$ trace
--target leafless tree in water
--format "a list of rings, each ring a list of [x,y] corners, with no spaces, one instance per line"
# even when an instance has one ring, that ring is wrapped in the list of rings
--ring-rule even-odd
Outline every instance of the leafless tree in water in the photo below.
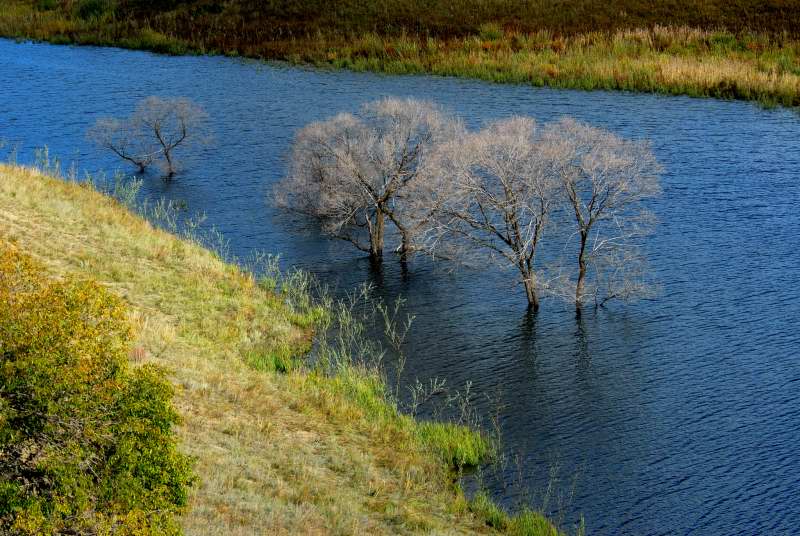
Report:
[[[178,149],[207,141],[208,137],[206,124],[208,116],[200,106],[185,98],[177,98],[167,99],[151,96],[140,102],[132,115],[124,119],[110,118],[100,118],[89,131],[88,137],[98,145],[111,151],[119,157],[134,164],[142,172],[156,161],[161,161],[166,178],[172,178],[177,173],[179,165],[175,154]]]
[[[625,140],[607,131],[570,119],[565,119],[548,125],[542,139],[541,152],[548,155],[562,188],[567,212],[572,214],[574,230],[573,236],[577,236],[577,275],[563,269],[550,288],[557,294],[574,297],[577,312],[591,298],[599,305],[611,299],[630,299],[647,295],[653,290],[648,281],[648,272],[641,245],[644,238],[652,233],[656,218],[645,208],[644,201],[661,194],[659,178],[662,169],[652,152],[648,142]]]
[[[393,225],[399,236],[398,251],[404,261],[412,251],[424,251],[435,258],[446,258],[469,264],[493,262],[518,273],[531,309],[538,310],[542,293],[573,300],[578,312],[590,298],[600,305],[611,299],[628,299],[649,294],[648,271],[642,249],[643,239],[651,233],[655,220],[645,206],[646,199],[659,195],[660,167],[647,142],[627,141],[609,132],[567,118],[541,127],[532,118],[518,117],[497,121],[474,133],[467,133],[459,122],[429,103],[413,100],[387,99],[365,105],[358,115],[343,113],[325,121],[312,123],[299,132],[293,145],[289,173],[273,191],[278,204],[314,218],[331,235],[351,242],[376,260],[382,259],[387,225]],[[542,247],[548,265],[541,267]]]
[[[383,257],[387,220],[395,226],[400,237],[398,251],[403,261],[412,253],[415,235],[430,216],[431,204],[419,202],[422,196],[438,196],[439,190],[434,183],[439,177],[427,170],[429,153],[436,145],[461,136],[462,129],[460,123],[431,103],[410,99],[389,98],[364,105],[358,115],[343,113],[325,121],[312,123],[299,132],[292,148],[289,174],[275,187],[274,196],[279,205],[302,213],[316,220],[329,235],[349,241],[359,249],[368,253],[374,261]]]
[[[132,127],[131,122],[114,118],[100,118],[88,132],[88,138],[98,145],[111,151],[120,158],[129,162],[136,166],[142,174],[152,163],[158,155],[158,149],[152,145],[152,141],[142,136],[140,132]]]
[[[534,311],[539,309],[539,298],[536,254],[544,236],[550,213],[558,198],[560,184],[552,170],[552,163],[540,149],[540,131],[533,118],[515,117],[493,123],[464,140],[457,140],[439,148],[433,161],[436,165],[436,173],[450,183],[446,201],[431,208],[437,216],[424,234],[426,248],[434,256],[443,252],[457,260],[474,262],[478,259],[488,259],[519,272],[529,305]]]

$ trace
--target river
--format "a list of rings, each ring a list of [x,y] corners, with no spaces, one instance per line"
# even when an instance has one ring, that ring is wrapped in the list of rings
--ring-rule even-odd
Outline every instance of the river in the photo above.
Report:
[[[509,465],[485,472],[484,483],[508,509],[525,502],[541,508],[547,483],[555,485],[545,510],[571,525],[582,513],[590,534],[681,534],[718,535],[795,534],[800,526],[800,232],[800,116],[785,109],[765,110],[748,103],[622,93],[565,91],[425,76],[400,77],[301,68],[216,57],[171,57],[113,49],[43,45],[0,40],[0,137],[17,144],[20,161],[31,161],[34,147],[48,145],[51,154],[90,172],[112,171],[123,166],[85,140],[85,131],[99,116],[129,114],[137,101],[149,95],[186,96],[208,110],[216,142],[186,155],[186,171],[168,184],[156,176],[144,176],[143,195],[181,200],[192,211],[200,211],[229,239],[232,253],[244,257],[254,250],[280,253],[284,265],[306,268],[342,292],[368,280],[385,300],[403,296],[416,318],[408,338],[405,379],[440,377],[455,389],[471,382],[481,416],[496,415]],[[379,274],[359,252],[299,227],[267,204],[265,195],[285,171],[287,149],[296,130],[311,121],[358,108],[363,102],[390,95],[430,99],[461,115],[472,127],[498,117],[524,113],[544,122],[567,114],[631,138],[652,140],[654,152],[665,167],[662,197],[651,205],[661,222],[649,244],[650,260],[663,289],[658,299],[586,312],[578,322],[570,305],[547,300],[537,317],[528,316],[522,291],[510,285],[511,274],[495,270],[446,270],[415,261],[406,274],[391,256]]]

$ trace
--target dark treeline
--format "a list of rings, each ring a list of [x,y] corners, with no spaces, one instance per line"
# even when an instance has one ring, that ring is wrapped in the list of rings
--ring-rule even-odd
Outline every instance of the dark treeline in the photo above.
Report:
[[[673,0],[656,2],[648,0],[386,0],[375,2],[356,0],[37,0],[40,6],[74,12],[81,9],[84,14],[113,10],[116,17],[175,31],[180,37],[192,40],[203,34],[215,33],[222,29],[236,29],[238,39],[251,42],[262,42],[266,39],[304,38],[318,34],[341,34],[371,32],[388,35],[407,33],[447,38],[478,33],[485,23],[496,23],[510,30],[526,32],[546,30],[565,35],[597,31],[611,31],[655,26],[689,26],[707,29],[778,34],[800,35],[800,0]]]

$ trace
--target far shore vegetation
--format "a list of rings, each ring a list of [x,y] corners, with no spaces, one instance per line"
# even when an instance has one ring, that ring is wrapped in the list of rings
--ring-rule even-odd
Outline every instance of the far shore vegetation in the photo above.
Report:
[[[461,468],[486,462],[494,456],[493,439],[471,427],[470,419],[447,422],[420,421],[404,411],[380,364],[380,351],[361,337],[362,331],[346,305],[310,299],[307,277],[300,272],[282,273],[268,262],[262,279],[201,245],[208,241],[189,224],[179,237],[168,206],[138,207],[147,218],[133,212],[136,183],[106,184],[63,176],[43,151],[39,170],[0,163],[0,258],[7,259],[11,275],[30,263],[46,288],[54,280],[76,281],[74,289],[105,288],[96,294],[114,304],[115,320],[131,329],[112,356],[87,348],[100,370],[110,367],[134,378],[161,369],[174,387],[175,415],[166,404],[173,391],[153,376],[166,417],[154,413],[167,437],[175,430],[179,455],[165,442],[165,455],[148,465],[155,475],[190,457],[195,477],[187,494],[171,501],[154,523],[136,512],[156,504],[136,502],[158,487],[157,477],[129,481],[124,504],[102,488],[79,504],[59,494],[50,502],[35,501],[26,495],[27,481],[0,471],[0,488],[16,497],[13,508],[0,509],[0,526],[19,534],[70,533],[75,530],[100,531],[111,525],[117,534],[171,534],[181,530],[188,534],[499,534],[556,536],[560,533],[543,515],[525,507],[512,517],[481,493],[468,499],[457,485]],[[65,307],[71,318],[83,318],[84,300],[40,301],[42,318],[64,313],[47,307]],[[97,438],[78,427],[65,427],[61,436],[70,444],[86,445]],[[0,352],[15,351],[2,329],[15,330],[19,317],[0,315]],[[66,394],[49,406],[48,412],[68,412],[69,389],[82,389],[64,375]],[[94,478],[66,466],[57,474],[68,484]],[[143,436],[125,439],[133,454],[151,439]],[[181,466],[174,488],[183,494],[189,478]],[[305,362],[316,330],[316,361]],[[96,465],[120,463],[119,454],[108,459],[93,458]],[[356,349],[361,355],[377,351],[377,360],[354,359]],[[14,421],[0,421],[12,431],[3,441],[15,438]],[[0,291],[12,281],[0,273]],[[333,326],[336,334],[330,341],[325,335]],[[397,314],[383,308],[389,320]],[[106,361],[126,358],[128,364]]]
[[[800,107],[800,6],[790,2],[778,3],[753,0],[678,0],[660,5],[637,0],[559,2],[554,0],[460,0],[361,2],[354,0],[312,0],[307,2],[239,0],[6,0],[0,7],[0,35],[15,38],[142,49],[169,54],[222,54],[396,74],[423,73],[564,88],[623,90],[756,101],[766,106]]]

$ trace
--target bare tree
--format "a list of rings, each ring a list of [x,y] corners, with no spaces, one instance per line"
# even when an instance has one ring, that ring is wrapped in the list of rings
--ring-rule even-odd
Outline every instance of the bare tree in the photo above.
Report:
[[[111,151],[119,157],[135,165],[142,174],[158,155],[158,148],[154,146],[151,140],[143,136],[141,131],[135,128],[132,122],[128,120],[123,121],[115,118],[100,118],[88,132],[88,138],[98,145]]]
[[[429,213],[417,198],[432,190],[423,183],[433,177],[426,169],[430,148],[457,136],[461,131],[460,123],[430,103],[409,99],[388,98],[364,105],[358,115],[343,113],[325,121],[310,124],[298,133],[292,149],[289,174],[274,189],[275,198],[279,205],[304,213],[319,222],[329,235],[352,242],[358,248],[369,253],[373,260],[382,259],[388,219],[396,228],[400,236],[399,254],[405,260],[412,249],[413,237]]]
[[[134,123],[142,131],[154,137],[164,159],[166,172],[168,177],[173,177],[177,170],[174,152],[178,147],[206,141],[207,137],[205,126],[207,115],[204,110],[190,100],[184,98],[168,99],[162,99],[158,97],[148,97],[139,104],[133,118]]]
[[[485,256],[519,272],[529,305],[534,311],[539,309],[537,281],[536,254],[543,237],[550,212],[558,197],[559,184],[552,170],[552,163],[539,150],[540,133],[533,118],[515,117],[493,123],[464,141],[456,141],[442,147],[434,160],[438,166],[438,173],[452,182],[449,198],[435,209],[437,216],[433,225],[429,226],[425,238],[427,249],[434,254],[443,251],[462,259],[475,253]],[[454,249],[462,251],[453,254]]]
[[[186,98],[164,99],[152,96],[140,102],[132,115],[125,119],[105,118],[98,120],[89,132],[89,138],[99,145],[112,151],[119,157],[132,163],[142,172],[156,160],[161,159],[166,177],[171,178],[176,174],[178,167],[175,153],[178,148],[204,142],[208,139],[206,125],[207,115],[201,107]]]
[[[495,122],[476,133],[467,134],[459,122],[428,103],[411,100],[388,99],[365,105],[358,115],[342,114],[307,126],[298,133],[292,149],[289,175],[274,188],[277,204],[313,217],[331,235],[351,242],[377,260],[382,257],[388,221],[398,232],[401,258],[418,249],[437,257],[447,257],[466,262],[487,259],[518,272],[530,307],[538,311],[542,291],[574,300],[577,312],[592,296],[597,304],[613,298],[628,299],[648,292],[646,263],[641,247],[643,238],[652,231],[654,220],[643,201],[659,194],[660,167],[646,142],[626,141],[606,131],[568,119],[539,128],[532,118],[516,117]],[[551,250],[543,257],[551,264],[542,267],[540,250],[546,235],[568,238],[567,247],[578,237],[577,274]]]
[[[573,294],[577,312],[590,297],[599,303],[615,298],[629,299],[647,292],[645,260],[641,250],[641,239],[652,232],[655,219],[642,202],[660,194],[659,176],[662,170],[646,141],[626,141],[607,131],[570,119],[564,119],[548,126],[542,140],[541,150],[552,163],[562,187],[568,212],[572,214],[578,239],[577,264],[577,278],[561,276],[561,284],[552,286],[556,292]],[[593,273],[589,285],[590,269]]]

